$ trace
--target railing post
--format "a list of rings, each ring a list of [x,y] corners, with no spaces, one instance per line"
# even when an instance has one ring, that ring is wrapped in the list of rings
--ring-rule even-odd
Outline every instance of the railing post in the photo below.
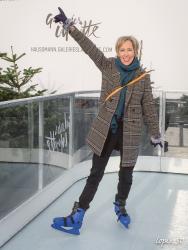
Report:
[[[30,155],[31,155],[31,151],[34,147],[34,123],[33,108],[33,103],[28,103],[28,148],[30,151]],[[30,156],[30,161],[31,159],[31,158]]]
[[[39,101],[39,159],[38,176],[38,189],[41,190],[42,190],[43,186],[43,156],[44,158],[43,151],[44,134],[44,114],[43,105],[43,101]]]
[[[74,161],[73,157],[74,151],[74,144],[73,140],[74,134],[74,103],[75,95],[71,95],[70,98],[69,115],[70,113],[69,118],[69,167],[70,169],[73,165]]]
[[[184,139],[183,141],[184,137],[183,139],[183,133],[184,121],[180,121],[179,124],[179,146],[182,147],[184,146]]]
[[[160,124],[160,128],[161,136],[163,140],[164,143],[165,139],[165,127],[166,111],[166,92],[164,91],[162,91],[162,97],[160,103],[160,111],[159,116]],[[158,149],[160,150],[160,156],[164,156],[164,145],[163,144],[163,148]]]

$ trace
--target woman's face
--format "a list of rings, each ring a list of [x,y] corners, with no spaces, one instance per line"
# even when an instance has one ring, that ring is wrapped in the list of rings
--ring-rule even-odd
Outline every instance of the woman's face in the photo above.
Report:
[[[124,42],[119,49],[117,56],[119,57],[121,61],[124,65],[128,65],[131,64],[135,56],[135,54],[133,46],[131,41],[128,40]]]

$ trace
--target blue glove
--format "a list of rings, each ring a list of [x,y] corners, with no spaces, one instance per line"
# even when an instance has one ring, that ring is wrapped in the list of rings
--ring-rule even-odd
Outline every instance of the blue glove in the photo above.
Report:
[[[58,6],[58,10],[60,11],[60,14],[56,15],[54,18],[55,23],[59,22],[63,22],[63,24],[66,24],[67,19],[68,19],[65,14],[63,10],[59,7]]]
[[[151,145],[153,145],[155,148],[158,144],[162,149],[163,147],[162,142],[160,137],[155,138],[153,137],[152,136],[150,141]]]

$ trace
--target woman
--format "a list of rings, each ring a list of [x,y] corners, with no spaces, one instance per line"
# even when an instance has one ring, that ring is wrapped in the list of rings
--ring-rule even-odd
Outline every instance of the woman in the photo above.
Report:
[[[91,127],[90,131],[87,138],[87,142],[93,152],[92,166],[91,171],[83,191],[79,198],[79,201],[74,203],[72,212],[69,216],[55,218],[51,227],[73,234],[80,234],[79,229],[81,228],[84,215],[97,190],[99,183],[103,176],[105,168],[113,149],[120,150],[120,159],[119,180],[117,188],[117,193],[115,197],[114,209],[119,221],[127,228],[130,222],[130,217],[126,211],[125,206],[132,183],[132,174],[138,155],[140,139],[142,128],[142,120],[144,116],[150,131],[151,137],[151,142],[154,146],[158,145],[162,146],[160,138],[157,113],[156,112],[150,82],[150,76],[141,68],[138,56],[139,45],[137,40],[131,36],[120,37],[117,41],[116,46],[117,58],[106,58],[102,52],[94,45],[92,41],[76,28],[71,19],[68,19],[61,8],[59,8],[60,14],[54,17],[55,22],[62,22],[64,27],[81,47],[86,54],[90,57],[102,73],[102,85],[99,103],[99,112]],[[131,81],[135,84],[130,85]]]

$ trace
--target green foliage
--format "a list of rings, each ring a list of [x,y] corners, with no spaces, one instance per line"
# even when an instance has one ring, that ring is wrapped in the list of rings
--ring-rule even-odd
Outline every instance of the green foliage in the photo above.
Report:
[[[43,95],[47,90],[47,89],[40,90],[36,90],[36,86],[39,84],[32,84],[31,86],[32,79],[34,76],[42,71],[42,68],[35,68],[29,67],[28,69],[24,69],[21,71],[18,66],[17,61],[19,60],[27,54],[24,53],[20,55],[14,54],[13,48],[11,45],[11,55],[9,56],[5,53],[0,53],[0,59],[8,62],[11,65],[4,69],[0,68],[0,101],[4,101],[13,99],[17,99]]]
[[[5,141],[8,143],[8,147],[14,148],[19,147],[23,147],[27,148],[28,146],[28,109],[27,105],[22,105],[24,106],[19,105],[21,106],[12,107],[8,107],[0,109],[0,118],[2,122],[1,121],[0,128],[0,141]],[[6,147],[5,144],[4,147]]]

